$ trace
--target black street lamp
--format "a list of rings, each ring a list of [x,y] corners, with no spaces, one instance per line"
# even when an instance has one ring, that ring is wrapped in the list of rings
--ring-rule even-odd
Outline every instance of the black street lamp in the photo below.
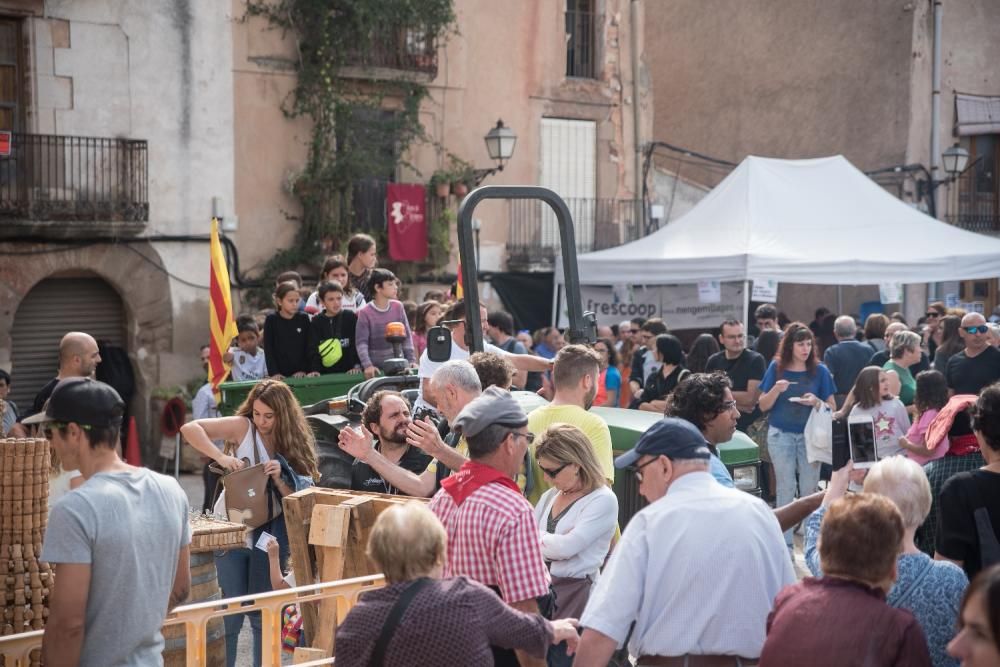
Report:
[[[504,163],[512,157],[517,138],[513,130],[505,126],[501,118],[495,127],[491,128],[484,138],[490,159],[498,162],[497,166],[489,169],[474,169],[475,182],[477,186],[488,176],[504,170]]]

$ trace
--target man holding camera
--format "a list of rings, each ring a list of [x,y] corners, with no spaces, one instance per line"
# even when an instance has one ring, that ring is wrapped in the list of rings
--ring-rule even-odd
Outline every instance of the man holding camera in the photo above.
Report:
[[[402,433],[396,432],[394,438],[402,437],[403,445],[422,455],[423,466],[404,466],[387,456],[385,448],[380,450],[373,447],[370,435],[346,428],[341,431],[339,442],[341,448],[356,458],[355,468],[362,466],[399,493],[417,497],[430,497],[437,489],[441,480],[454,470],[458,470],[467,459],[466,452],[457,435],[450,433],[442,438],[435,423],[426,417],[410,421],[408,410],[406,426]],[[439,400],[439,409],[449,423],[453,423],[460,411],[470,402],[481,394],[481,386],[475,370],[468,361],[454,360],[440,364],[432,379],[435,393]],[[369,407],[377,396],[389,392],[378,392],[369,402]],[[367,406],[364,414],[370,414]]]

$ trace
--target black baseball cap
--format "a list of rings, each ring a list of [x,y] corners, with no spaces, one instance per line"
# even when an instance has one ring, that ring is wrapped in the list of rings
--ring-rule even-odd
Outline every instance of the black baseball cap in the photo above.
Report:
[[[109,385],[99,381],[83,377],[70,377],[62,380],[56,385],[42,412],[36,414],[24,420],[23,424],[39,424],[53,421],[101,427],[117,426],[121,424],[125,408],[125,403],[116,390]]]
[[[709,459],[711,455],[708,442],[698,428],[687,420],[671,417],[665,417],[647,430],[639,439],[634,448],[615,458],[615,468],[626,468],[635,464],[642,455],[658,456],[663,455],[673,459]]]

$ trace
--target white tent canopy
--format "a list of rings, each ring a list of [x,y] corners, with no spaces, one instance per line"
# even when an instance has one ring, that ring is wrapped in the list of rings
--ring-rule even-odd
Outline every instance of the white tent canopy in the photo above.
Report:
[[[837,285],[876,284],[886,282],[916,283],[1000,276],[1000,240],[963,230],[926,215],[889,194],[841,156],[804,160],[788,160],[748,157],[688,213],[649,236],[615,248],[578,256],[580,283],[595,285],[625,284],[646,285],[684,283],[706,280],[737,281],[769,278],[780,282]],[[562,262],[557,262],[555,281],[563,283]]]

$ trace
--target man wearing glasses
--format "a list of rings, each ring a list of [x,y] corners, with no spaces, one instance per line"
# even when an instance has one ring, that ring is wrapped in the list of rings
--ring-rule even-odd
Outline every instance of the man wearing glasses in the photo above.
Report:
[[[118,457],[117,446],[125,403],[111,386],[88,378],[74,377],[61,380],[54,388],[44,410],[24,421],[40,425],[66,470],[79,470],[86,481],[78,489],[61,497],[52,507],[40,557],[54,566],[56,579],[42,650],[44,663],[52,665],[83,665],[161,664],[164,642],[160,629],[168,610],[185,600],[190,588],[188,499],[175,479],[126,464]]]
[[[989,328],[983,315],[978,313],[968,313],[962,319],[959,334],[965,344],[965,350],[954,355],[948,360],[946,376],[949,389],[952,394],[978,394],[985,387],[1000,379],[1000,350],[990,345]]]
[[[667,417],[650,428],[638,441],[635,448],[615,459],[616,468],[632,468],[641,493],[651,504],[632,518],[590,598],[579,624],[585,628],[574,663],[578,667],[603,667],[628,634],[631,623],[636,623],[629,642],[629,653],[639,656],[637,666],[705,664],[739,667],[756,665],[764,642],[767,617],[776,593],[796,580],[778,522],[763,500],[718,484],[708,472],[710,452],[705,437],[688,421]]]
[[[732,385],[732,395],[740,414],[736,428],[745,432],[752,423],[761,416],[757,404],[758,393],[757,389],[766,371],[767,361],[758,353],[746,347],[746,338],[743,324],[736,320],[726,320],[720,327],[719,341],[724,349],[708,358],[705,372],[722,371],[730,378]]]
[[[467,440],[470,459],[456,472],[442,481],[441,487],[428,506],[441,521],[448,535],[446,563],[443,576],[465,576],[492,588],[511,607],[527,613],[539,613],[539,599],[548,600],[550,577],[541,554],[540,542],[532,506],[524,497],[514,480],[534,438],[527,428],[528,418],[515,399],[504,389],[490,387],[461,410],[452,427]],[[544,660],[538,660],[522,653],[494,647],[494,665],[544,665]]]

